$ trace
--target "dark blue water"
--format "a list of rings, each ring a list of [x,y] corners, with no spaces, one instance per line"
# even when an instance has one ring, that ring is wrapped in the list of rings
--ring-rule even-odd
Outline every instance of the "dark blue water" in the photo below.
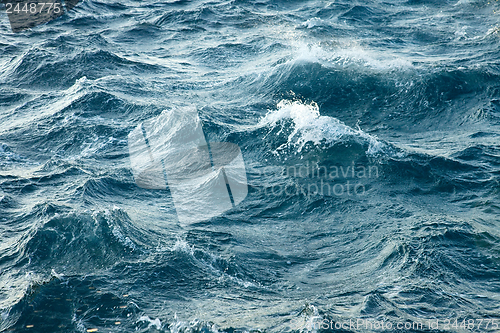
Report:
[[[68,13],[44,25],[13,34],[4,10],[0,15],[0,331],[35,332],[284,332],[292,331],[373,332],[499,332],[500,316],[500,2],[491,0],[283,1],[106,1],[84,0]],[[196,106],[207,140],[237,143],[245,161],[249,195],[242,203],[220,216],[189,225],[179,224],[170,191],[141,189],[135,183],[130,164],[127,136],[137,125],[162,113],[187,105]],[[319,322],[342,323],[351,319],[392,323],[425,323],[422,328],[400,329],[306,325]],[[439,320],[439,329],[429,329],[427,322]]]

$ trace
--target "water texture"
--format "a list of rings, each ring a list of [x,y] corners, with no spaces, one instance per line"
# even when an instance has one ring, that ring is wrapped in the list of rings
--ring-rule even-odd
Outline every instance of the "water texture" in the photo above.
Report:
[[[385,332],[389,329],[315,327],[296,323],[374,320],[394,323],[473,319],[475,327],[392,329],[399,332],[499,332],[493,326],[477,328],[478,320],[500,320],[500,2],[491,0],[281,1],[186,1],[84,0],[66,14],[45,24],[14,34],[4,9],[0,15],[0,332]],[[196,107],[208,142],[230,142],[240,146],[246,169],[249,195],[237,206],[222,215],[188,225],[180,225],[170,191],[137,187],[130,164],[127,136],[139,124],[168,111],[186,107]]]

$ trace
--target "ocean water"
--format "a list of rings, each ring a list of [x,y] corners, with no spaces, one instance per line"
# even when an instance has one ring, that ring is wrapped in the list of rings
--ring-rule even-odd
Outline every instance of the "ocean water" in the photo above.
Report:
[[[74,9],[49,23],[13,34],[4,8],[0,13],[0,332],[500,332],[500,2],[492,0],[260,1],[233,0],[189,1],[82,0]],[[242,203],[218,216],[187,225],[180,224],[170,190],[143,189],[135,183],[129,156],[128,135],[140,123],[186,106],[196,107],[207,141],[234,142],[242,151],[249,191]],[[361,326],[341,325],[352,320]]]

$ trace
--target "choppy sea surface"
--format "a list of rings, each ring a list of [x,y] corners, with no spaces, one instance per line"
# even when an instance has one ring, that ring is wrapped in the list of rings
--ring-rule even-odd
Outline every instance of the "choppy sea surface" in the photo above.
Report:
[[[500,309],[500,2],[491,0],[282,1],[144,1],[84,0],[68,13],[44,25],[13,34],[4,10],[0,14],[0,331],[31,332],[467,332],[499,332]],[[244,154],[249,193],[243,202],[220,216],[189,225],[180,225],[169,190],[150,190],[137,187],[131,169],[126,137],[137,125],[162,113],[189,105],[197,108],[207,140],[236,143]],[[333,324],[351,320],[391,323],[394,327],[337,327]],[[396,323],[425,323],[422,327],[396,329]],[[438,319],[439,328],[427,326]]]

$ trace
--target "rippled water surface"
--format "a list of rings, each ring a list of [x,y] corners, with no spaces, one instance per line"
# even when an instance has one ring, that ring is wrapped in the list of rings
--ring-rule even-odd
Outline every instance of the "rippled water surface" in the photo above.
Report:
[[[474,319],[473,328],[439,326],[438,332],[499,331],[492,326],[476,328],[479,320],[500,321],[500,2],[491,0],[283,1],[185,1],[83,0],[70,12],[46,24],[14,34],[3,9],[0,18],[0,331],[33,332],[234,332],[343,331],[306,323],[374,320],[395,323]],[[179,224],[170,190],[148,190],[136,186],[130,164],[127,136],[141,122],[186,105],[197,108],[207,140],[236,143],[242,151],[248,182],[248,195],[242,203],[220,216],[189,225]],[[392,331],[362,327],[344,327],[344,332]],[[431,331],[426,325],[401,332]]]

